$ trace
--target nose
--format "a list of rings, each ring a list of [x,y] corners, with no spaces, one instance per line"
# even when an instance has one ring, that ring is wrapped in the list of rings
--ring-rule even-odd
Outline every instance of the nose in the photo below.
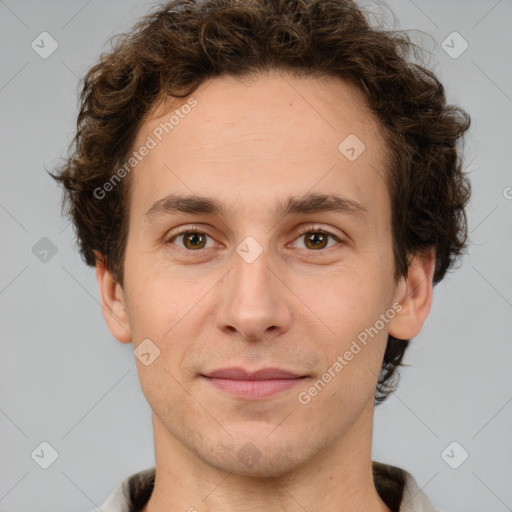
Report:
[[[235,333],[247,341],[253,341],[267,340],[271,337],[276,337],[290,329],[292,314],[289,303],[290,294],[283,282],[283,276],[279,276],[278,265],[272,263],[268,250],[263,252],[255,261],[249,262],[236,253],[233,258],[234,268],[225,277],[220,292],[220,305],[217,309],[216,323],[218,328],[231,336]]]

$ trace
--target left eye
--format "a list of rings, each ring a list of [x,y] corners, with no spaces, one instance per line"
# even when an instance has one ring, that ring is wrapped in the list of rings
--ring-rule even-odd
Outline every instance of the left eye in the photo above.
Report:
[[[308,231],[304,231],[298,235],[298,239],[303,238],[305,240],[304,244],[306,249],[318,250],[325,249],[327,246],[329,238],[337,242],[342,242],[339,238],[333,234],[322,230],[310,230]]]

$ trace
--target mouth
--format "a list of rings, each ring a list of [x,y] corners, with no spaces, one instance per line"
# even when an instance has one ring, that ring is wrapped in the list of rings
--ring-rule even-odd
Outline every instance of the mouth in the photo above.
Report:
[[[205,375],[200,375],[213,387],[238,398],[249,400],[255,400],[267,398],[290,389],[302,382],[308,377],[277,368],[265,368],[254,372],[250,372],[240,367],[233,367],[216,370]]]

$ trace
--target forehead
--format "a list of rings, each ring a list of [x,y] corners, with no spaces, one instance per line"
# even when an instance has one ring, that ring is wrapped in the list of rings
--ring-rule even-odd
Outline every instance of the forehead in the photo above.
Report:
[[[217,197],[222,202],[238,201],[238,207],[250,199],[259,202],[278,196],[303,195],[309,191],[328,193],[335,187],[340,188],[355,200],[364,200],[364,194],[382,193],[384,170],[387,160],[387,150],[375,119],[366,106],[362,93],[352,84],[337,78],[302,78],[273,73],[252,79],[223,76],[206,81],[188,98],[167,98],[156,107],[141,126],[134,145],[135,151],[150,141],[152,148],[137,165],[132,177],[132,207],[139,213],[146,211],[158,199],[175,192]]]

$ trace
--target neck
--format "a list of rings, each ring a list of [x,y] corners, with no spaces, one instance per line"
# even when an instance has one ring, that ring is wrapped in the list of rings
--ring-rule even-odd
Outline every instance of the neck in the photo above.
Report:
[[[347,432],[338,440],[292,471],[275,476],[248,476],[225,471],[207,463],[172,436],[157,417],[153,415],[156,463],[156,474],[154,490],[149,501],[142,512],[166,512],[177,511],[200,512],[247,512],[257,510],[300,512],[307,510],[321,510],[325,512],[345,512],[357,510],[363,512],[391,512],[377,493],[373,479],[371,453],[373,418],[373,403],[371,403]]]

